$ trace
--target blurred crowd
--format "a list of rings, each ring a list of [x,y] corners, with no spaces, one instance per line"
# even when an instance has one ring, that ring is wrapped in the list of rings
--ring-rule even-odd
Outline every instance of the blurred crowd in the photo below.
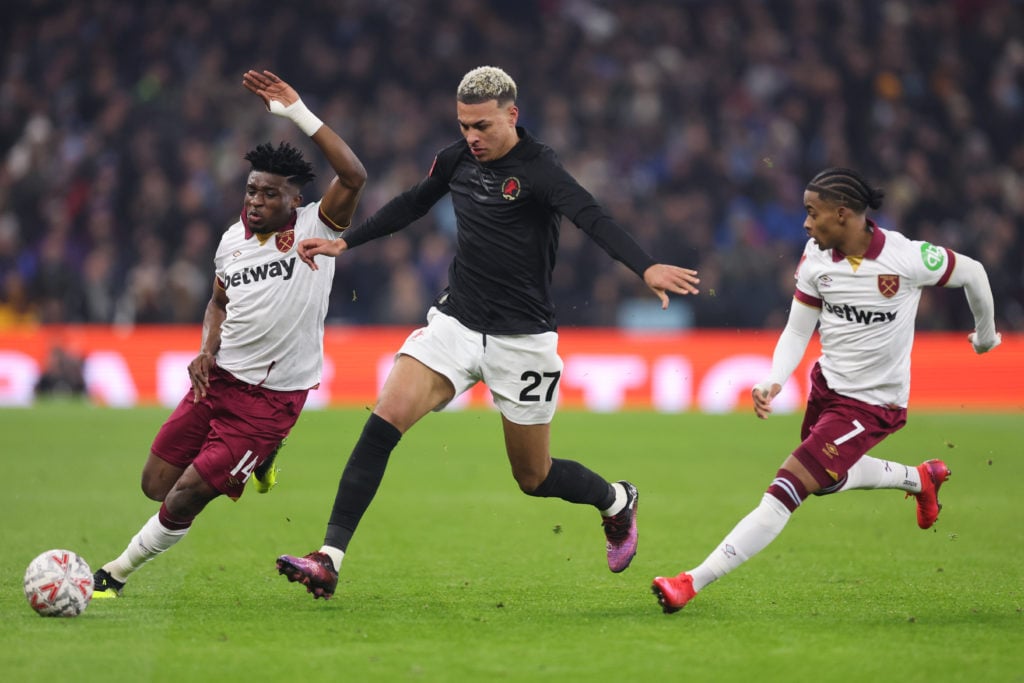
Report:
[[[454,90],[465,71],[484,63],[503,67],[517,80],[522,124],[554,148],[566,166],[659,261],[700,269],[703,294],[675,300],[664,314],[639,280],[566,222],[554,281],[560,326],[763,328],[783,325],[793,290],[793,272],[804,241],[802,191],[811,175],[829,165],[851,166],[888,191],[884,207],[873,216],[881,225],[970,254],[984,263],[993,282],[1000,330],[1024,330],[1024,7],[1020,0],[631,0],[309,0],[299,3],[229,0],[66,1],[23,0],[6,11],[0,35],[0,325],[70,322],[130,324],[200,322],[213,282],[212,256],[220,234],[239,216],[248,166],[242,156],[259,142],[289,140],[315,161],[318,176],[306,199],[317,199],[332,175],[312,144],[288,122],[270,115],[240,83],[246,68],[271,69],[295,86],[311,109],[349,141],[370,173],[357,221],[424,176],[437,150],[458,137]],[[416,225],[340,257],[328,323],[419,325],[431,299],[444,287],[454,239],[454,216],[443,202]],[[973,322],[960,291],[927,291],[918,320],[923,329],[970,329]]]

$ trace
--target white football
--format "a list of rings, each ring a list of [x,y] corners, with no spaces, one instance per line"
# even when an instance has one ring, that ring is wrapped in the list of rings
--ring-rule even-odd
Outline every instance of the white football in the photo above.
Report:
[[[77,616],[85,610],[91,600],[93,592],[93,577],[91,569],[85,560],[72,551],[64,549],[53,549],[40,554],[28,565],[24,577],[24,593],[31,607],[42,616],[57,616],[70,617]]]

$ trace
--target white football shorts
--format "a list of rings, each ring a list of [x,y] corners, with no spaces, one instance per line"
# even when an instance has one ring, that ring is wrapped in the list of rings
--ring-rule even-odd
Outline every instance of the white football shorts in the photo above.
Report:
[[[479,382],[485,383],[491,392],[495,405],[504,417],[514,423],[523,425],[548,424],[553,420],[558,399],[558,390],[563,364],[557,350],[558,336],[556,332],[520,335],[489,335],[469,329],[454,318],[431,306],[427,316],[427,326],[413,331],[397,352],[414,358],[451,381],[456,397],[467,391]],[[441,405],[434,410],[442,410],[445,406]]]

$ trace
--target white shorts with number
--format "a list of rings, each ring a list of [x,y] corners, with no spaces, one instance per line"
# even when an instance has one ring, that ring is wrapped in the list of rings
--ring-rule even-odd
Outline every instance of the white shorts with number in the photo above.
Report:
[[[550,423],[554,415],[558,397],[558,389],[563,363],[557,352],[557,332],[522,335],[489,335],[469,329],[453,318],[432,307],[427,314],[427,326],[415,330],[406,340],[398,352],[414,358],[452,382],[456,398],[482,380],[489,388],[496,406],[504,417],[516,424],[529,425]]]

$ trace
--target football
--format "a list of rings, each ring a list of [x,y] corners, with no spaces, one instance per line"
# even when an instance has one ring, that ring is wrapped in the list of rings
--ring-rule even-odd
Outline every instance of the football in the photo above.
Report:
[[[89,604],[93,593],[93,577],[91,569],[85,560],[72,551],[64,549],[53,549],[40,554],[28,565],[24,577],[24,592],[30,606],[41,616],[51,616],[72,617],[81,614]]]

